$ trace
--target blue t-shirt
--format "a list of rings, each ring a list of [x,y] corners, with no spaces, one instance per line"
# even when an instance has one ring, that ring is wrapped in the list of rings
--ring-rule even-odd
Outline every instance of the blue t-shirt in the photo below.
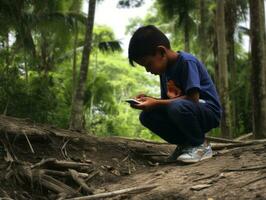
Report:
[[[210,77],[205,67],[197,58],[190,54],[185,52],[178,52],[179,54],[177,61],[171,67],[170,65],[164,74],[160,75],[161,89],[161,96],[164,100],[168,98],[167,93],[167,81],[172,80],[176,86],[180,88],[183,94],[186,95],[189,90],[194,89],[198,89],[200,95],[200,99],[205,100],[207,106],[213,111],[220,116],[221,112],[221,107],[220,100],[213,82]]]

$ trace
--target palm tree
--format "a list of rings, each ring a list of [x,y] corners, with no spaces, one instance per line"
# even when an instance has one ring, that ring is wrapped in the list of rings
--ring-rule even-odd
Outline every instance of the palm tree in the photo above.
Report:
[[[80,131],[84,129],[85,125],[85,122],[83,113],[85,86],[87,78],[89,61],[91,51],[92,37],[93,28],[94,22],[95,9],[96,5],[96,0],[89,0],[87,24],[85,37],[82,58],[80,69],[79,79],[72,99],[72,104],[69,129],[70,128],[71,129]]]
[[[187,1],[179,0],[166,1],[164,0],[157,0],[158,5],[160,10],[164,16],[165,16],[167,21],[171,20],[174,24],[174,28],[176,32],[181,28],[183,29],[184,47],[185,51],[190,51],[190,39],[193,28],[195,28],[195,23],[191,14],[195,10],[196,6],[196,1],[194,0],[185,0]]]
[[[74,29],[72,23],[73,19],[80,21],[84,21],[84,16],[78,12],[69,11],[67,8],[75,6],[81,8],[81,1],[72,1],[72,5],[65,5],[66,1],[38,1],[34,2],[30,1],[22,0],[17,1],[13,0],[0,0],[0,22],[1,28],[4,24],[8,24],[7,28],[8,32],[13,31],[15,34],[15,42],[13,46],[16,51],[20,50],[25,51],[25,54],[30,54],[28,63],[32,65],[38,66],[37,70],[41,71],[43,70],[47,73],[55,64],[54,62],[56,57],[63,52],[62,50],[67,47],[70,35],[70,30]],[[57,50],[60,45],[60,51]]]
[[[219,77],[219,81],[221,100],[222,106],[224,111],[222,117],[221,125],[222,135],[225,137],[230,137],[231,135],[230,111],[229,97],[228,90],[228,78],[227,61],[225,31],[224,10],[224,6],[225,0],[217,0],[216,17],[216,24],[218,51],[218,55]]]
[[[265,88],[266,82],[266,59],[265,55],[266,51],[265,46],[265,23],[264,4],[264,0],[249,0],[250,10],[250,17],[251,39],[251,52],[252,68],[251,73],[252,89],[253,111],[253,131],[256,138],[261,138],[266,137],[266,86]]]

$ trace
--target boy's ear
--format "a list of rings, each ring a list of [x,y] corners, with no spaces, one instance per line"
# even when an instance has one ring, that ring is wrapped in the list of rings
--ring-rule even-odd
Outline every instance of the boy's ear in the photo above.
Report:
[[[165,46],[160,45],[156,47],[156,52],[159,53],[163,58],[166,54],[166,52],[167,50]]]

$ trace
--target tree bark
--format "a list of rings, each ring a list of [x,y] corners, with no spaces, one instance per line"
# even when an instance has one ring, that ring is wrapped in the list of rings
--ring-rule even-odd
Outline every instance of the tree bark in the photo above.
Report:
[[[96,5],[96,0],[90,0],[89,2],[88,11],[87,26],[85,38],[85,42],[83,50],[82,59],[80,69],[79,79],[73,97],[72,105],[69,128],[73,130],[77,130],[79,131],[83,130],[85,125],[84,118],[84,114],[83,114],[85,87],[87,78],[89,62],[90,54],[91,52],[92,34],[94,22],[95,9]]]
[[[235,53],[235,46],[234,37],[237,20],[236,0],[226,0],[225,3],[225,24],[226,34],[227,54],[228,69],[230,72],[230,80],[229,85],[230,91],[233,91],[236,86],[235,84],[237,79],[236,74]],[[229,94],[231,105],[231,115],[232,123],[231,121],[232,127],[236,128],[236,124],[237,118],[236,113],[237,113],[235,104],[237,101],[237,95],[233,94]],[[230,137],[234,137],[233,133]],[[233,131],[237,130],[232,128]]]
[[[221,127],[222,135],[225,137],[230,137],[231,135],[230,113],[230,104],[228,90],[228,82],[227,61],[225,33],[224,11],[224,0],[217,0],[216,17],[216,24],[217,22],[216,29],[217,33],[218,49],[218,54],[219,76],[219,81],[221,101],[223,109],[223,113],[221,121]]]
[[[256,138],[261,138],[266,137],[266,103],[265,78],[266,74],[265,51],[265,23],[264,16],[265,18],[264,9],[264,0],[249,0],[250,8],[250,16],[251,38],[251,59],[252,63],[251,76],[253,111],[253,132]]]
[[[202,62],[205,63],[207,55],[206,46],[207,41],[206,39],[207,33],[206,29],[207,30],[206,24],[207,20],[207,14],[206,16],[207,11],[206,4],[205,0],[200,0],[199,4],[200,10],[200,18],[199,33],[199,37],[200,53],[200,57]]]
[[[77,49],[78,32],[78,24],[76,18],[74,21],[74,37],[73,52],[74,50],[73,59],[72,75],[72,94],[73,96],[75,92],[77,75],[75,74],[77,74],[76,65],[77,61],[76,63],[76,59],[77,55],[76,57],[77,52],[76,47]],[[72,99],[74,99],[73,97]]]

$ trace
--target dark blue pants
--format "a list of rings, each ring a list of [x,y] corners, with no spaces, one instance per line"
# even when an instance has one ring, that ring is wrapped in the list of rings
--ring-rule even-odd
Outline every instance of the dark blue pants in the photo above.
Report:
[[[146,111],[142,111],[140,115],[140,120],[143,125],[159,136],[163,139],[172,144],[190,145],[195,146],[199,145],[203,143],[205,139],[205,133],[219,125],[219,116],[212,111],[207,107],[205,103],[196,103],[189,100],[177,99],[166,105],[159,108],[155,108],[151,110]]]

